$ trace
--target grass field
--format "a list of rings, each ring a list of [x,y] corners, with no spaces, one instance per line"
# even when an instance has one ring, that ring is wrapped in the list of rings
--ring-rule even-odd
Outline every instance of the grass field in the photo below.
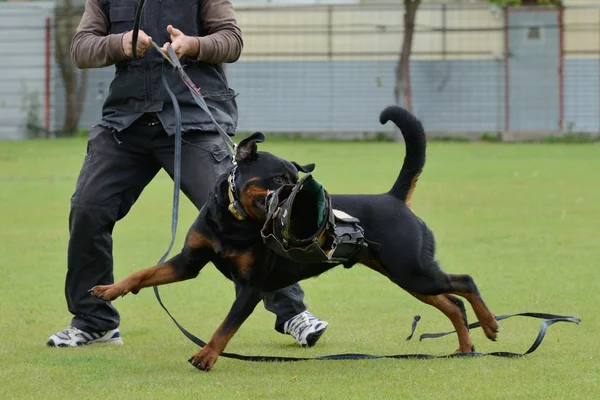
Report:
[[[428,161],[414,196],[414,209],[436,233],[439,260],[447,272],[472,274],[490,308],[497,314],[531,311],[573,315],[583,318],[580,325],[561,323],[550,327],[543,345],[533,354],[520,359],[483,358],[473,359],[332,361],[265,364],[220,359],[211,373],[197,372],[186,360],[198,350],[177,329],[158,305],[151,290],[117,300],[125,346],[70,349],[46,348],[47,336],[67,326],[70,319],[63,295],[66,255],[69,199],[84,155],[85,140],[65,140],[0,143],[0,308],[0,399],[35,398],[179,399],[184,398],[244,399],[343,399],[347,398],[398,399],[594,399],[600,395],[600,314],[597,307],[600,301],[600,145],[429,143]],[[455,335],[433,340],[405,342],[414,314],[423,316],[416,334],[452,329],[442,313],[421,303],[379,275],[358,265],[348,271],[340,268],[303,283],[310,311],[330,322],[329,329],[315,348],[303,349],[294,345],[291,337],[278,334],[273,329],[274,317],[260,305],[232,341],[227,351],[249,354],[311,356],[348,352],[380,354],[414,353],[449,354],[457,348]],[[387,190],[395,179],[405,152],[402,145],[387,143],[323,143],[278,141],[264,143],[263,148],[299,162],[316,162],[315,175],[331,193],[374,193]],[[115,273],[117,279],[156,262],[168,245],[173,182],[162,172],[144,193],[127,218],[117,224],[114,235]],[[232,284],[209,265],[197,279],[161,288],[162,298],[184,326],[207,340],[226,314],[234,295]],[[472,332],[477,351],[525,351],[535,339],[541,321],[516,318],[500,322],[499,341],[490,343],[479,329]],[[185,197],[182,204],[177,249],[196,212]]]

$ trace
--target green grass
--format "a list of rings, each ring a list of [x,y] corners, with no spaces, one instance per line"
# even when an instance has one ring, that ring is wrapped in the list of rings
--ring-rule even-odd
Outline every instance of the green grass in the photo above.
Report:
[[[46,337],[67,325],[70,320],[63,295],[67,243],[69,199],[85,152],[85,140],[0,142],[0,316],[0,399],[39,398],[179,399],[186,398],[244,399],[382,398],[449,399],[552,399],[597,398],[600,388],[599,302],[600,208],[600,144],[430,143],[428,161],[414,196],[414,209],[436,233],[439,260],[447,272],[472,274],[491,310],[497,314],[530,311],[575,315],[583,319],[580,325],[559,323],[549,328],[545,341],[535,353],[521,359],[482,358],[474,359],[331,361],[265,364],[220,359],[211,373],[195,371],[186,361],[198,349],[182,336],[157,303],[150,289],[115,302],[121,313],[125,346],[52,349],[45,346]],[[331,326],[316,347],[304,350],[294,345],[291,338],[273,331],[274,316],[259,306],[226,350],[247,354],[313,356],[347,352],[382,354],[411,353],[448,354],[457,347],[455,335],[433,340],[405,342],[413,315],[423,316],[416,334],[451,329],[450,323],[440,312],[423,304],[372,271],[358,265],[350,270],[339,268],[303,284],[311,312],[329,321]],[[315,176],[333,193],[375,193],[387,190],[395,179],[405,152],[402,145],[391,143],[342,143],[276,140],[261,147],[298,162],[316,162]],[[126,219],[117,224],[114,234],[115,274],[117,279],[155,263],[169,244],[172,181],[162,172],[143,194]],[[211,266],[205,267],[198,279],[161,288],[165,302],[184,326],[206,340],[223,319],[233,299],[234,287]],[[487,341],[479,329],[472,332],[478,351],[525,351],[537,336],[540,320],[517,318],[501,322],[498,342]],[[182,204],[177,249],[196,212],[185,197]]]

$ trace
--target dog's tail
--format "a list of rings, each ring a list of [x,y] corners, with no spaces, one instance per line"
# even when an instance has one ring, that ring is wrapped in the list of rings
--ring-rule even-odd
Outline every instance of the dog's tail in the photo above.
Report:
[[[420,174],[425,164],[426,148],[426,141],[424,129],[420,121],[412,114],[407,110],[399,106],[394,105],[386,108],[380,113],[380,123],[384,124],[390,120],[401,130],[405,142],[406,152],[403,164],[397,179],[389,193],[401,200],[411,207],[411,198]]]

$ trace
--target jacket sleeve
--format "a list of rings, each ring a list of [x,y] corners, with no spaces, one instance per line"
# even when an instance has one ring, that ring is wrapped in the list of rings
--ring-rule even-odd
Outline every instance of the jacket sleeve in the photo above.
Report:
[[[100,68],[112,65],[127,58],[122,47],[122,38],[123,34],[109,34],[109,22],[100,5],[100,0],[86,0],[84,13],[71,43],[70,52],[72,60],[76,67],[81,69],[92,68]]]
[[[200,14],[201,21],[206,32],[206,36],[198,37],[199,45],[198,60],[214,64],[227,63],[231,63],[237,61],[241,54],[243,46],[242,33],[237,23],[234,12],[233,6],[230,0],[204,0],[201,7]]]

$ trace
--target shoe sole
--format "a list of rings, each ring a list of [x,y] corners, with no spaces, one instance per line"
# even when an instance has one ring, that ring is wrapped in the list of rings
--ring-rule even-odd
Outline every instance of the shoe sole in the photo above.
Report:
[[[303,347],[310,347],[314,346],[327,329],[327,326],[322,329],[309,334],[306,339],[307,340],[307,344],[302,346]]]
[[[70,347],[73,348],[83,347],[91,345],[123,345],[124,343],[122,339],[120,338],[115,338],[113,339],[99,341],[101,340],[96,340],[83,344],[75,346],[71,346],[67,344],[63,343],[57,345],[52,341],[51,340],[47,342],[47,347],[68,348]]]

